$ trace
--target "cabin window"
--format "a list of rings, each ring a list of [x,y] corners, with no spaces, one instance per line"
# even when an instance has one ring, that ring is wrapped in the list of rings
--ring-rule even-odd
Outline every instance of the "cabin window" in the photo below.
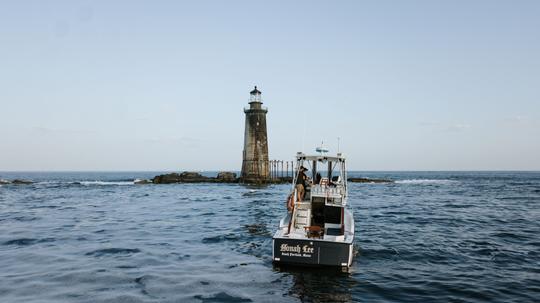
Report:
[[[324,213],[325,223],[336,224],[341,224],[341,207],[327,206],[325,206]]]
[[[342,200],[341,197],[329,197],[328,200],[329,203],[337,204],[341,204]]]
[[[325,198],[323,197],[312,197],[312,202],[315,203],[325,203]]]

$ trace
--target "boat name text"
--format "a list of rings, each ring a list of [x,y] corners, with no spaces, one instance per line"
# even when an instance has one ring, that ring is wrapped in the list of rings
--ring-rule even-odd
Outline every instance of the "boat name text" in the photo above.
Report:
[[[302,253],[306,253],[310,254],[314,252],[314,247],[307,245],[299,246],[301,245],[291,246],[287,245],[289,244],[281,244],[280,249],[281,252],[291,252]]]

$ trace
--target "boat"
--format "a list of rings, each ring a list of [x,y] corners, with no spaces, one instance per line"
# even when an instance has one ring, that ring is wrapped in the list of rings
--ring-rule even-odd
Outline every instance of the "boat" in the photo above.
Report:
[[[299,152],[296,156],[296,167],[292,185],[292,189],[287,200],[288,208],[287,214],[280,220],[279,226],[272,239],[273,244],[272,259],[275,264],[317,266],[333,266],[345,268],[349,268],[353,260],[354,220],[352,212],[347,205],[348,195],[346,163],[345,157],[339,152],[334,157],[323,154],[315,155],[309,155]],[[296,185],[298,178],[303,177],[301,170],[307,169],[307,180],[304,190],[303,198]]]

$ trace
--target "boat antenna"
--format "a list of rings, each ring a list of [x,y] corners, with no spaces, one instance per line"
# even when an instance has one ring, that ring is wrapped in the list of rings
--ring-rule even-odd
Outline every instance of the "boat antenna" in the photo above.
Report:
[[[307,129],[307,115],[305,111],[303,113],[303,125],[302,142],[302,147],[301,151],[304,152],[305,150],[305,140]]]
[[[337,137],[337,153],[341,152],[340,151],[340,137]]]

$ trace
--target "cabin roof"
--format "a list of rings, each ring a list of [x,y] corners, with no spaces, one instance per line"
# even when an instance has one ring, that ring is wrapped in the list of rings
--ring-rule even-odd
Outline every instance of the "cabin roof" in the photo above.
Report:
[[[297,154],[297,159],[299,160],[304,159],[302,160],[317,161],[323,161],[340,162],[345,161],[345,157],[340,154],[336,156],[320,155],[307,155],[300,153]]]

